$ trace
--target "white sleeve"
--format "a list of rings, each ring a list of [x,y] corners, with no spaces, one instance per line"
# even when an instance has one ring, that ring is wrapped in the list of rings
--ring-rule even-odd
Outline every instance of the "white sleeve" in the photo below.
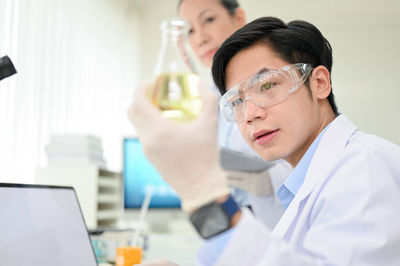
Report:
[[[290,266],[299,265],[309,266],[316,265],[323,265],[321,262],[315,261],[308,257],[301,254],[297,254],[288,244],[279,237],[274,235],[271,231],[258,221],[255,218],[248,210],[242,210],[242,215],[241,219],[235,228],[235,231],[225,249],[223,253],[215,264],[219,266],[234,265],[290,265]]]

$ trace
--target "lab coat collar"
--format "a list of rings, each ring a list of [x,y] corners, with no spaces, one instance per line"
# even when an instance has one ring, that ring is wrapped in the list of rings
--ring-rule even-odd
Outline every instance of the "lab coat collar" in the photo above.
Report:
[[[322,138],[311,161],[302,186],[300,188],[297,194],[281,218],[273,231],[273,233],[283,238],[291,224],[300,210],[300,204],[304,199],[308,197],[311,192],[318,182],[323,182],[324,179],[329,173],[347,144],[350,138],[358,129],[348,118],[343,115],[339,115],[334,121],[332,121]]]

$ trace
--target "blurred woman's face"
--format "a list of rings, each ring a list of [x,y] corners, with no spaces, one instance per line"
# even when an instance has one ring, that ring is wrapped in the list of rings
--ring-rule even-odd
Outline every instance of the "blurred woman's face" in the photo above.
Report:
[[[245,25],[245,17],[244,12],[241,8],[237,8],[234,14],[230,14],[226,8],[221,4],[219,0],[185,0],[180,4],[179,12],[181,17],[190,23],[190,28],[188,36],[189,43],[195,54],[203,65],[209,68],[211,68],[213,56],[223,42],[238,29]]]

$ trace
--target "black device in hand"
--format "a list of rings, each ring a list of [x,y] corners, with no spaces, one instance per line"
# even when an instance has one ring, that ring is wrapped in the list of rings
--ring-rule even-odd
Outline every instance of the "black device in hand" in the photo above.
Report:
[[[6,55],[6,56],[0,58],[0,80],[11,76],[17,73],[17,72],[10,58]]]

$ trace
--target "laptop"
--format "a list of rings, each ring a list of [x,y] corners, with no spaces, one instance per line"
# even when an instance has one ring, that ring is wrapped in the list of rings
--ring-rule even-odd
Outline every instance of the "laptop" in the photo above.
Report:
[[[0,265],[17,266],[56,266],[92,266],[97,265],[96,258],[75,191],[72,187],[45,186],[41,185],[11,184],[0,183]]]

